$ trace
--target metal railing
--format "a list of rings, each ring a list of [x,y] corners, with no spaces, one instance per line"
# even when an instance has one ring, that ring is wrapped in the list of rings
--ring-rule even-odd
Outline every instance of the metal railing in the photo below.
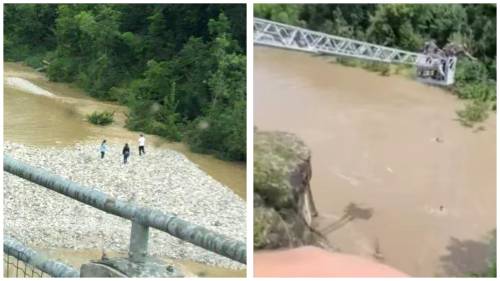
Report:
[[[5,252],[4,250],[4,255],[3,259],[4,263],[4,272],[3,277],[30,278],[42,278],[48,275],[47,274],[35,267],[17,258],[16,255],[20,255],[19,253]]]
[[[102,192],[79,184],[50,173],[42,169],[33,167],[16,160],[4,154],[4,171],[39,185],[83,203],[106,212],[132,221],[129,252],[130,261],[141,263],[146,259],[149,230],[149,226],[165,232],[173,236],[233,260],[246,264],[246,244],[184,220],[175,215],[144,207],[125,201],[114,198]]]
[[[4,240],[3,244],[4,250],[4,277],[14,277],[14,271],[15,273],[15,277],[43,277],[45,274],[54,277],[79,277],[81,272],[65,264],[48,258],[27,247],[15,239],[7,235],[4,235]]]

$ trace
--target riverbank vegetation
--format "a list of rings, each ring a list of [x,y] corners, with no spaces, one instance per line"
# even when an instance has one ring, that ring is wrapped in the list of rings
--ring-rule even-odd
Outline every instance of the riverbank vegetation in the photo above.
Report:
[[[91,123],[97,125],[104,126],[110,124],[114,121],[114,112],[110,112],[106,111],[100,112],[95,111],[92,113],[87,115],[87,121]]]
[[[54,5],[44,4],[6,4],[4,11],[4,53],[6,61],[21,61],[39,70],[44,70],[51,81],[75,83],[94,97],[103,100],[116,101],[130,108],[126,126],[130,129],[159,135],[174,141],[185,140],[194,151],[215,154],[221,158],[233,160],[246,160],[246,16],[245,5],[173,5],[149,4],[145,5],[79,4]]]
[[[473,113],[480,109],[485,109],[481,116],[487,114],[489,110],[496,110],[496,4],[337,4],[313,4],[309,5],[293,4],[257,4],[254,9],[256,16],[284,23],[300,26],[314,30],[345,37],[410,51],[420,52],[427,40],[435,39],[438,46],[442,47],[449,42],[453,42],[464,45],[468,51],[476,60],[463,57],[459,58],[455,77],[456,82],[451,89],[460,99],[471,99],[470,104],[464,109],[468,114],[463,115],[467,122],[474,123],[484,119]],[[380,67],[376,65],[366,65],[362,62],[347,62],[343,58],[340,63],[373,68],[384,76],[389,73],[386,67]],[[476,107],[480,103],[487,106]],[[467,119],[469,115],[474,119]]]

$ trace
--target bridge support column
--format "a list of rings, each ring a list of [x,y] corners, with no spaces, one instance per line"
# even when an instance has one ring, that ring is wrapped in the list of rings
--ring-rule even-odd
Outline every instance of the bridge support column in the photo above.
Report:
[[[147,253],[149,233],[149,227],[143,225],[135,221],[132,221],[131,234],[130,238],[129,253],[129,257],[132,262],[139,263],[143,263],[147,257]]]
[[[149,227],[141,224],[135,220],[132,220],[131,232],[128,258],[122,257],[110,258],[104,256],[99,260],[95,260],[83,265],[80,270],[81,277],[183,277],[184,273],[180,269],[166,263],[159,259],[148,257],[148,249]]]

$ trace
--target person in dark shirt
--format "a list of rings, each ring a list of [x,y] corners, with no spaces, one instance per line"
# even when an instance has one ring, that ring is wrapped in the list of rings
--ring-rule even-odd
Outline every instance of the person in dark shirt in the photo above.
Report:
[[[127,164],[127,160],[130,154],[130,149],[128,145],[128,143],[126,143],[124,147],[122,152],[124,159],[124,164]]]

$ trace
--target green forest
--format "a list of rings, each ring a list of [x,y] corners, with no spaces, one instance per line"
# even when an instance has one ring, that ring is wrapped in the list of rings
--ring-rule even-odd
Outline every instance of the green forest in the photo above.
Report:
[[[459,58],[455,77],[456,82],[452,90],[458,97],[471,100],[466,109],[457,111],[459,117],[464,119],[465,125],[485,119],[490,108],[496,110],[496,4],[306,4],[256,4],[254,10],[255,16],[327,33],[373,43],[417,52],[421,51],[426,41],[433,39],[441,47],[450,42],[462,44],[476,60],[463,57]]]
[[[6,61],[22,62],[46,73],[51,81],[75,83],[93,97],[103,100],[118,102],[130,108],[126,125],[129,129],[162,136],[170,140],[186,142],[194,152],[211,153],[223,159],[245,161],[246,154],[246,5],[212,4],[183,5],[179,4],[162,5],[158,4],[6,4],[4,8],[4,57]]]

